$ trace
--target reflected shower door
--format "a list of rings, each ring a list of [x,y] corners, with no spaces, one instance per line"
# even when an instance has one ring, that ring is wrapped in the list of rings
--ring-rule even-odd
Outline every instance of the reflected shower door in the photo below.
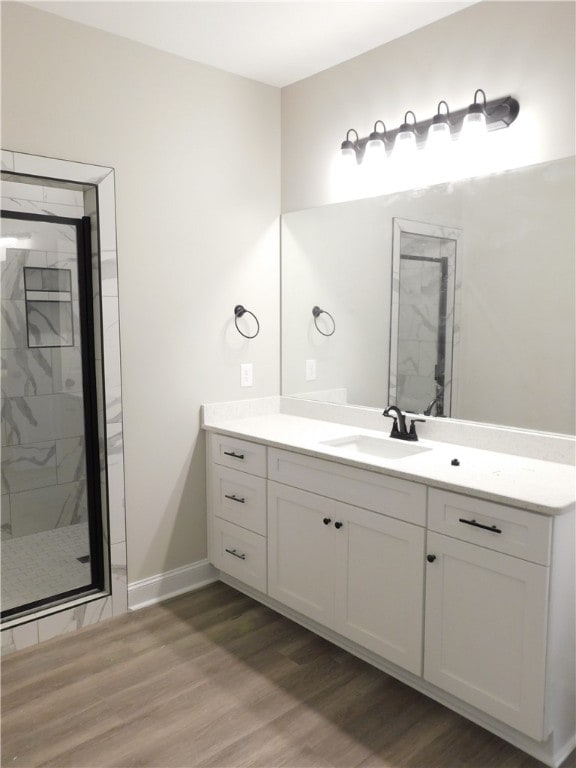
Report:
[[[394,219],[391,321],[389,401],[406,411],[428,415],[450,417],[452,404],[455,321],[456,261],[460,230],[432,224]]]
[[[400,254],[400,280],[397,383],[397,401],[405,410],[432,415],[447,415],[445,400],[446,363],[446,298],[448,287],[448,261],[446,257],[430,258],[423,256]]]
[[[3,212],[1,221],[2,409],[2,491],[1,562],[2,619],[103,589],[103,551],[95,380],[95,365],[89,220]]]

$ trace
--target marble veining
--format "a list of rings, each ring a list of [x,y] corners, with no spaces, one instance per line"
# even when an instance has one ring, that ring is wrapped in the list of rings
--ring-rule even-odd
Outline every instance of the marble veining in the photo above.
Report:
[[[74,336],[72,306],[72,301],[61,301],[39,300],[26,299],[28,339],[28,347],[74,347]]]
[[[51,350],[36,348],[38,349],[4,349],[1,354],[2,368],[2,397],[32,396],[53,393],[53,374]]]
[[[6,446],[2,453],[2,493],[7,494],[56,484],[57,480],[56,451],[56,442],[43,443],[26,446]]]
[[[11,349],[23,349],[27,347],[27,333],[25,311],[25,304],[24,300],[7,300],[2,300],[1,313],[2,320],[1,329],[1,344],[2,350]]]

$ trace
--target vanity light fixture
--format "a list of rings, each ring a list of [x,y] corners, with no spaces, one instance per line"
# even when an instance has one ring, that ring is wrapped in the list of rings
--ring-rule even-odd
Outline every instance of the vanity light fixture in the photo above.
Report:
[[[354,160],[360,165],[367,152],[369,144],[371,150],[381,143],[387,151],[404,154],[404,149],[428,147],[428,140],[432,137],[448,136],[453,140],[459,139],[461,135],[471,135],[480,133],[484,124],[487,132],[504,128],[512,124],[517,117],[520,109],[519,103],[513,96],[487,101],[485,92],[481,89],[476,89],[473,102],[467,107],[451,113],[448,108],[448,104],[443,100],[439,102],[436,115],[426,120],[417,121],[413,111],[409,110],[405,113],[404,121],[400,127],[391,131],[386,130],[382,120],[375,121],[374,129],[368,136],[360,138],[355,129],[349,129],[346,135],[346,139],[341,145],[341,152],[349,161]],[[376,129],[379,123],[384,127],[383,131]],[[413,122],[408,122],[409,115],[413,118]],[[440,111],[444,104],[445,112]],[[441,140],[447,143],[447,138]]]

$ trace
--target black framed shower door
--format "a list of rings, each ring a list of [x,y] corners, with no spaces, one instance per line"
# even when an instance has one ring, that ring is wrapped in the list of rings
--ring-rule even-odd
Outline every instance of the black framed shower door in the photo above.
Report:
[[[98,390],[104,403],[102,364],[96,353],[103,348],[100,312],[95,320],[94,302],[100,299],[94,288],[90,217],[71,218],[2,210],[2,338],[2,372],[3,500],[9,507],[2,524],[2,621],[85,595],[103,592],[110,575],[105,573],[103,499],[106,489],[104,464],[105,422],[98,414]]]

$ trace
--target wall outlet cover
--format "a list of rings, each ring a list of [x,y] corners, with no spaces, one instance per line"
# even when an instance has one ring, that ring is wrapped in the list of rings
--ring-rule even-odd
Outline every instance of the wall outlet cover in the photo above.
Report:
[[[317,378],[316,367],[316,359],[307,359],[305,362],[305,377],[306,381],[312,381]]]
[[[240,365],[240,382],[242,387],[251,387],[253,384],[253,364],[249,363],[244,363]]]

